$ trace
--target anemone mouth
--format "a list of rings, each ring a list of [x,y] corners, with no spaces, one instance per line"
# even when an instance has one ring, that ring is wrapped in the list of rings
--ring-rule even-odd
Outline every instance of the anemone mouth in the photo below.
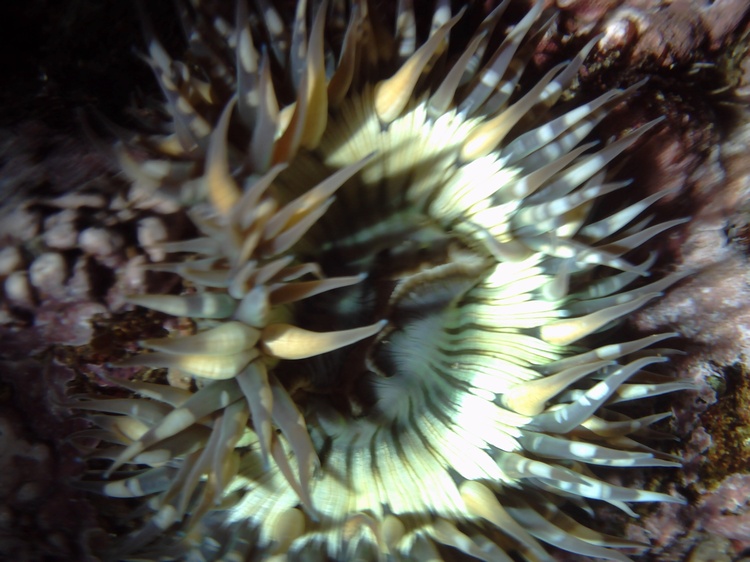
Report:
[[[176,545],[206,558],[257,557],[437,559],[439,544],[481,559],[549,559],[542,542],[582,555],[625,560],[614,548],[638,546],[585,528],[558,507],[563,498],[604,500],[629,512],[626,501],[679,501],[667,495],[605,484],[589,467],[676,466],[675,460],[638,442],[659,415],[633,419],[617,411],[617,403],[687,388],[686,384],[645,370],[665,360],[664,351],[649,348],[674,334],[660,334],[585,350],[586,338],[615,324],[676,281],[675,275],[628,290],[654,263],[630,264],[623,256],[680,221],[649,226],[636,218],[664,193],[590,220],[595,201],[626,184],[606,182],[606,165],[654,125],[647,125],[599,148],[583,143],[611,106],[637,89],[611,91],[571,111],[549,114],[581,66],[593,41],[571,62],[552,69],[526,93],[515,93],[543,13],[541,1],[496,45],[492,37],[507,1],[483,19],[460,52],[450,51],[451,30],[464,16],[438,1],[429,32],[420,45],[410,1],[400,5],[394,35],[386,41],[366,2],[324,4],[311,11],[300,1],[289,29],[268,2],[250,15],[240,1],[234,27],[222,19],[193,21],[194,54],[207,65],[199,76],[169,58],[153,38],[148,50],[166,97],[167,134],[137,139],[153,158],[140,161],[127,141],[118,146],[120,161],[135,182],[160,189],[179,184],[181,192],[209,201],[192,208],[200,238],[164,245],[164,250],[190,258],[150,267],[179,274],[198,288],[187,296],[139,295],[131,303],[197,320],[195,336],[142,341],[152,351],[131,357],[122,365],[164,367],[197,380],[193,391],[145,383],[120,382],[142,398],[79,401],[99,427],[90,434],[114,446],[94,454],[112,461],[103,481],[90,486],[112,496],[150,496],[154,514],[142,529],[127,538],[127,549],[163,555]],[[226,545],[200,536],[219,527],[232,529]],[[167,529],[175,540],[153,546]],[[294,92],[285,103],[275,89]]]

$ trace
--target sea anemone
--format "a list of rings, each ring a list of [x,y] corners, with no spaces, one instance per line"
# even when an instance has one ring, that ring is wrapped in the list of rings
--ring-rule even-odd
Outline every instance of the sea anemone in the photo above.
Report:
[[[393,32],[367,0],[299,2],[289,15],[265,0],[251,10],[240,0],[232,18],[199,0],[180,8],[189,43],[184,63],[171,59],[147,25],[148,57],[167,101],[148,131],[122,137],[115,152],[139,193],[171,194],[187,206],[201,237],[162,245],[182,258],[149,267],[182,277],[183,295],[138,295],[131,303],[194,321],[195,334],[142,341],[151,352],[135,354],[118,365],[169,369],[169,381],[190,377],[186,389],[161,382],[116,381],[140,397],[88,397],[76,402],[97,427],[79,435],[102,443],[91,456],[112,461],[101,476],[85,484],[111,497],[147,497],[139,516],[145,521],[109,557],[189,556],[191,560],[287,557],[302,560],[440,559],[451,548],[483,560],[550,560],[545,543],[577,554],[626,561],[619,548],[639,545],[589,529],[572,517],[591,500],[603,500],[633,515],[626,502],[681,501],[669,495],[610,484],[597,476],[598,467],[674,467],[676,459],[642,445],[637,438],[659,435],[648,427],[669,413],[630,418],[617,404],[686,388],[686,384],[644,369],[666,360],[666,351],[650,347],[676,334],[656,334],[625,342],[607,340],[613,326],[678,280],[674,274],[644,285],[655,255],[633,264],[624,256],[681,221],[652,224],[638,216],[665,193],[610,209],[593,209],[599,198],[628,184],[608,181],[605,166],[654,126],[650,123],[599,147],[585,140],[609,111],[640,87],[609,91],[585,104],[563,110],[559,102],[598,39],[592,39],[572,61],[555,66],[524,91],[524,71],[551,21],[538,1],[511,27],[499,24],[510,0],[486,14],[478,4],[452,13],[449,1],[438,0],[425,27],[410,0],[398,2]]]

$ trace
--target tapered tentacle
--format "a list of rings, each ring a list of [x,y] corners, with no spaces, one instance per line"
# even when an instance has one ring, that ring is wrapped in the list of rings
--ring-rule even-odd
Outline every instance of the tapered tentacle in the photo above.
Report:
[[[551,39],[561,23],[547,1],[531,2],[524,14],[509,0],[491,9],[481,2],[458,6],[448,0],[388,4],[362,0],[299,1],[287,6],[267,0],[239,1],[233,8],[202,0],[179,0],[177,12],[187,44],[183,61],[163,47],[144,15],[147,56],[163,94],[162,106],[138,113],[145,130],[134,134],[111,126],[118,144],[110,151],[134,186],[132,200],[116,203],[124,216],[160,207],[162,194],[189,222],[190,240],[157,243],[143,272],[177,277],[172,295],[142,294],[127,299],[130,318],[136,305],[182,319],[164,326],[190,326],[190,334],[135,341],[104,368],[118,372],[90,397],[75,395],[67,402],[92,424],[67,440],[92,462],[84,488],[112,497],[141,498],[138,508],[112,528],[136,527],[105,559],[274,560],[441,560],[450,550],[480,560],[552,561],[555,547],[577,556],[625,561],[618,549],[641,546],[582,526],[567,503],[593,516],[589,501],[604,501],[634,517],[630,502],[682,500],[665,494],[615,485],[605,472],[637,467],[675,468],[680,459],[646,442],[670,437],[654,425],[667,414],[646,415],[651,397],[693,388],[655,366],[677,353],[660,343],[676,333],[652,334],[621,342],[618,326],[683,279],[680,272],[645,279],[664,264],[643,248],[684,221],[657,219],[671,190],[645,195],[637,184],[610,173],[608,166],[656,131],[659,119],[620,134],[600,125],[614,108],[623,116],[645,82],[600,91],[576,106],[574,98],[600,87],[601,36],[587,37],[583,49]]]

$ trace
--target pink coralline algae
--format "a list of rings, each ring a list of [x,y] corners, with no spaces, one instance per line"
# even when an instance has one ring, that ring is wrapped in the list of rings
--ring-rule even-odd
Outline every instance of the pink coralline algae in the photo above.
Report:
[[[662,506],[642,521],[642,527],[632,527],[632,537],[651,538],[653,545],[649,561],[736,561],[750,554],[750,396],[748,360],[750,356],[750,290],[749,235],[750,166],[746,157],[750,127],[747,110],[738,109],[739,120],[730,134],[703,157],[701,166],[690,175],[686,188],[694,203],[692,219],[679,240],[678,249],[684,270],[692,274],[662,301],[637,317],[635,325],[648,331],[666,325],[678,327],[684,339],[685,356],[675,361],[675,368],[697,385],[694,391],[675,398],[671,405],[675,415],[671,426],[681,441],[674,449],[683,459],[683,471],[676,482],[692,500],[688,506]]]
[[[70,433],[83,427],[82,422],[71,418],[67,408],[60,406],[65,399],[66,386],[74,377],[73,371],[54,362],[43,362],[31,359],[0,361],[0,471],[3,475],[0,481],[0,555],[3,559],[25,562],[87,560],[99,534],[96,513],[89,501],[72,483],[81,476],[83,468],[82,459],[74,447],[66,442]]]

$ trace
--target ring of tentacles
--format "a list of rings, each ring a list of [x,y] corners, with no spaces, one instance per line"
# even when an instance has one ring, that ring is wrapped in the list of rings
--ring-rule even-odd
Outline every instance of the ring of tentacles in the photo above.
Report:
[[[159,368],[194,379],[189,390],[164,384],[118,380],[132,394],[126,398],[83,397],[76,404],[97,427],[80,435],[100,443],[91,454],[112,464],[86,485],[112,497],[145,497],[141,526],[107,554],[112,558],[355,560],[437,560],[453,549],[482,560],[550,560],[550,545],[585,556],[627,561],[618,548],[638,545],[587,528],[573,517],[592,498],[632,512],[627,502],[680,501],[668,495],[610,484],[599,478],[600,467],[677,466],[675,459],[646,447],[638,438],[657,434],[648,427],[668,413],[632,419],[615,405],[685,388],[686,384],[646,370],[667,358],[655,345],[675,334],[656,334],[629,341],[606,340],[612,326],[675,283],[676,275],[644,283],[655,258],[632,264],[625,255],[680,221],[651,225],[640,215],[665,193],[593,212],[599,198],[628,184],[608,182],[605,166],[654,126],[646,125],[607,143],[586,142],[596,125],[639,86],[607,92],[587,103],[563,111],[558,100],[577,75],[596,37],[572,60],[552,68],[527,90],[519,86],[536,44],[554,20],[539,1],[513,26],[502,22],[509,0],[479,18],[480,5],[452,12],[449,2],[439,0],[428,14],[401,0],[392,22],[365,0],[300,2],[288,13],[263,0],[250,7],[240,0],[233,15],[196,0],[180,7],[189,45],[184,61],[173,60],[147,26],[148,56],[166,100],[149,130],[122,136],[115,149],[123,170],[139,188],[181,197],[202,236],[162,245],[175,259],[150,266],[182,277],[183,295],[133,295],[131,303],[194,321],[195,334],[142,341],[145,350],[120,365]],[[594,333],[598,344],[585,348]]]

